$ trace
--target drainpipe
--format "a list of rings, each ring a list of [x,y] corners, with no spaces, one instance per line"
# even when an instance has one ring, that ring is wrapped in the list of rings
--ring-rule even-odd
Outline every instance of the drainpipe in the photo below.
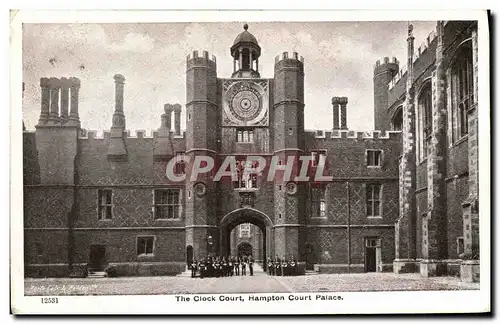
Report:
[[[350,200],[349,185],[349,181],[346,181],[346,186],[347,206],[347,224],[348,246],[347,250],[348,262],[348,273],[352,272],[350,268],[351,264],[351,241],[350,222]]]

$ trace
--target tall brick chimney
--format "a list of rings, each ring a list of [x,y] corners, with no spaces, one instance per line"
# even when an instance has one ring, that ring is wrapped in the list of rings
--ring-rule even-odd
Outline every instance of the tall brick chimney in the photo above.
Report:
[[[332,101],[333,111],[333,128],[334,130],[338,130],[339,128],[339,97],[333,97],[331,103]]]
[[[115,87],[115,108],[114,113],[112,119],[112,123],[109,146],[108,147],[108,159],[125,159],[127,154],[124,137],[125,129],[125,116],[123,110],[123,105],[124,85],[125,77],[119,74],[114,75]]]
[[[177,104],[174,104],[173,107],[174,112],[174,116],[175,120],[174,121],[175,131],[175,135],[181,135],[181,131],[180,127],[181,123],[181,113],[182,109],[181,105]]]
[[[333,129],[335,130],[341,128],[339,129],[348,129],[347,124],[347,108],[348,98],[346,97],[333,97],[332,99],[333,111]],[[339,108],[340,105],[340,110]],[[340,123],[340,127],[339,126]]]
[[[70,102],[71,102],[70,107],[70,111],[68,119],[68,125],[76,126],[80,126],[79,114],[78,110],[79,102],[79,97],[80,81],[79,79],[75,77],[71,77],[70,79],[69,77],[70,89],[70,97],[71,95]]]
[[[348,98],[346,97],[341,97],[339,98],[340,110],[340,119],[341,123],[340,127],[345,130],[348,129],[347,124],[347,109],[346,107],[348,102]]]
[[[170,131],[171,129],[171,125],[173,108],[171,104],[165,104],[164,107],[164,114],[162,114],[162,128],[167,130]]]

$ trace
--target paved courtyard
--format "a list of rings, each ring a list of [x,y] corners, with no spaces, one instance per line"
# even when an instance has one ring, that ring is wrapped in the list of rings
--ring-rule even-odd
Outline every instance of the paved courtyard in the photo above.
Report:
[[[395,275],[391,273],[345,274],[309,274],[304,276],[290,277],[281,277],[269,276],[258,267],[253,276],[241,276],[217,278],[161,277],[88,278],[51,278],[43,279],[25,278],[25,295],[87,295],[172,294],[235,293],[277,293],[300,292],[334,292],[357,291],[392,291],[415,290],[462,290],[479,289],[479,284],[462,283],[458,278],[450,277],[422,278],[417,274]]]

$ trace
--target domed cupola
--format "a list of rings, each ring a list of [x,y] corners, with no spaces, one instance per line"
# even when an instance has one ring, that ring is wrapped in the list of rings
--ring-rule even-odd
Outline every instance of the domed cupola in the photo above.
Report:
[[[248,32],[248,24],[244,24],[244,31],[237,36],[230,50],[233,58],[233,71],[232,78],[260,78],[260,75],[258,71],[258,59],[261,53],[261,49],[254,35]]]

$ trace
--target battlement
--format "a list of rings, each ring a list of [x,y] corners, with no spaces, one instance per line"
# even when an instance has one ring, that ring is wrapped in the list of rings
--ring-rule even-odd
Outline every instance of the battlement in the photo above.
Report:
[[[328,140],[331,139],[345,139],[368,140],[375,140],[379,139],[383,140],[386,139],[399,140],[402,132],[400,131],[382,131],[378,130],[368,131],[342,130],[305,130],[306,133],[313,134],[315,138]]]
[[[383,65],[388,64],[395,64],[399,65],[399,63],[400,63],[396,57],[388,58],[390,57],[384,57],[384,58],[377,60],[374,66],[374,68],[377,68]]]
[[[199,51],[198,50],[194,50],[191,54],[187,55],[186,59],[187,67],[188,69],[195,66],[207,66],[213,69],[216,69],[216,56],[214,55],[210,56],[210,54],[206,51],[201,51],[201,56]]]
[[[433,41],[436,39],[437,35],[437,31],[436,29],[431,31],[423,42],[414,50],[413,57],[413,64],[415,64],[418,60],[430,47]],[[403,76],[407,71],[407,66],[404,66],[393,78],[389,83],[389,90],[390,90],[400,81]]]
[[[390,58],[388,57],[384,57],[384,58],[377,60],[374,66],[373,74],[375,78],[382,74],[386,74],[389,72],[391,76],[399,70],[399,62],[397,58],[395,57]],[[384,80],[386,80],[386,76],[384,76]]]
[[[299,61],[302,63],[304,63],[304,59],[301,55],[300,57],[297,52],[283,52],[275,57],[275,64],[283,60],[294,60]]]
[[[111,130],[91,130],[81,129],[78,139],[83,140],[102,140],[110,138],[111,134]],[[123,136],[124,139],[130,138],[131,139],[152,139],[158,137],[158,130],[150,130],[138,129],[136,130],[125,130]],[[183,130],[180,135],[176,135],[172,130],[171,132],[171,139],[180,139],[184,138],[185,131]]]

